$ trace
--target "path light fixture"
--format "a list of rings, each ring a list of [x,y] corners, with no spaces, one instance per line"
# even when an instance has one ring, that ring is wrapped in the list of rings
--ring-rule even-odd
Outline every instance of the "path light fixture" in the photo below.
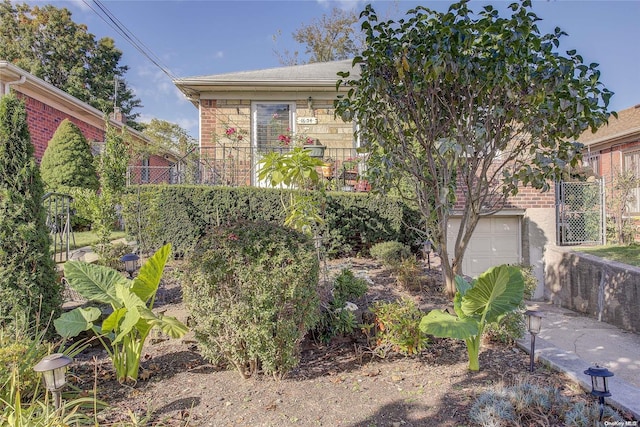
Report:
[[[43,358],[32,368],[37,372],[42,372],[45,388],[52,393],[56,410],[60,409],[61,405],[61,389],[66,383],[66,374],[67,366],[73,362],[72,358],[62,353],[54,353]]]
[[[124,263],[125,271],[129,274],[129,278],[133,278],[133,274],[137,271],[138,267],[139,256],[133,253],[130,253],[123,256],[120,260]]]
[[[592,386],[591,395],[598,397],[600,406],[599,419],[601,422],[602,420],[604,409],[605,397],[611,396],[607,383],[607,378],[615,375],[605,367],[601,367],[597,364],[584,371],[585,374],[590,376]]]
[[[534,371],[535,342],[536,335],[540,332],[543,313],[533,310],[528,310],[524,313],[527,317],[527,329],[531,335],[530,360],[530,372]]]
[[[427,240],[423,242],[423,244],[422,248],[424,256],[426,256],[428,269],[430,270],[431,269],[430,262],[430,255],[432,251],[432,242],[429,240]]]

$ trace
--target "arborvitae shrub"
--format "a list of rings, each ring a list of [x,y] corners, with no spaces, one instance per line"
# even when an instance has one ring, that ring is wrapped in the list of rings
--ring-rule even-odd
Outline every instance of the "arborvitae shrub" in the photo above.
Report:
[[[47,191],[53,191],[68,194],[74,188],[97,190],[99,186],[98,178],[90,145],[78,127],[66,118],[61,122],[47,146],[40,164],[42,179]]]
[[[50,241],[46,224],[46,213],[42,202],[43,188],[26,121],[26,110],[24,104],[13,95],[0,97],[0,326],[7,325],[15,322],[29,324],[38,323],[45,325],[53,312],[56,316],[62,306],[61,288],[56,279],[55,265],[50,253]]]
[[[294,230],[267,222],[240,222],[233,225],[216,227],[201,238],[188,264],[183,291],[202,356],[215,363],[223,363],[234,366],[245,379],[259,371],[281,377],[298,364],[299,345],[306,333],[317,323],[319,316],[318,292],[319,264],[312,239]]]

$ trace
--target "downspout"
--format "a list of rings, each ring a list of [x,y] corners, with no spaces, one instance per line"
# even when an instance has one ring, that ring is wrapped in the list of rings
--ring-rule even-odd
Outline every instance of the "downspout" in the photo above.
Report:
[[[22,75],[19,80],[8,82],[4,84],[4,95],[9,95],[10,93],[10,86],[13,85],[20,85],[26,82],[26,76]]]

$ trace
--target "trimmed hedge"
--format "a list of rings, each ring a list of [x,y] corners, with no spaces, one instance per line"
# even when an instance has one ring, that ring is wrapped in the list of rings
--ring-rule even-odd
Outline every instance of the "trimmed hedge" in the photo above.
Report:
[[[172,243],[175,254],[187,255],[193,251],[195,243],[212,227],[235,222],[240,220],[273,222],[279,224],[285,222],[281,199],[282,195],[291,190],[283,190],[252,187],[227,187],[176,185],[146,185],[129,189],[123,204],[123,215],[128,233],[137,238],[143,251],[151,252],[167,243]],[[409,227],[419,223],[419,212],[409,207],[399,198],[382,197],[367,193],[328,193],[323,205],[325,222],[321,231],[329,257],[337,257],[368,253],[371,246],[379,242],[393,240],[412,245],[419,240],[417,234]]]

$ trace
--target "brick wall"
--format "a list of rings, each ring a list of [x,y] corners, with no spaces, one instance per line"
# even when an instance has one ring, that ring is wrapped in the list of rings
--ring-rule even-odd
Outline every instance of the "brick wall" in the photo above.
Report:
[[[79,127],[85,137],[89,141],[104,141],[104,131],[100,128],[90,125],[79,119],[71,116],[44,103],[21,93],[17,93],[17,96],[24,100],[27,112],[27,122],[35,152],[35,157],[39,163],[49,142],[59,125],[65,118],[70,120]]]

